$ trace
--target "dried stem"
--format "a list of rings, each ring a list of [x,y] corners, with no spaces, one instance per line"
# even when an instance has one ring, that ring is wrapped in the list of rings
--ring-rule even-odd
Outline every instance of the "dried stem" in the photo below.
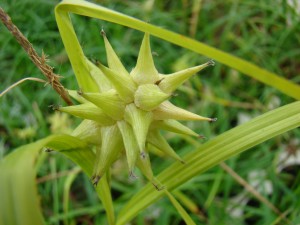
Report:
[[[197,28],[198,23],[199,19],[198,20],[200,11],[201,10],[202,0],[194,0],[193,3],[191,15],[190,22],[189,32],[190,36],[194,38],[196,34]]]
[[[223,169],[228,173],[241,185],[250,193],[260,201],[263,203],[273,211],[280,216],[280,218],[284,219],[287,224],[291,224],[289,220],[287,219],[285,214],[284,214],[274,205],[267,199],[263,196],[253,187],[245,180],[236,173],[233,169],[229,167],[226,163],[223,162],[219,164],[222,168]]]
[[[80,168],[77,167],[75,168],[74,169],[60,172],[53,175],[54,174],[47,175],[43,177],[38,178],[36,181],[39,185],[39,183],[43,183],[47,181],[56,179],[61,177],[66,176],[73,174],[77,174],[82,171]]]
[[[54,90],[59,94],[68,105],[72,105],[73,104],[68,94],[68,93],[60,82],[58,77],[61,77],[53,72],[53,68],[46,63],[46,56],[42,51],[42,56],[40,57],[35,50],[32,45],[28,40],[14,24],[8,14],[0,7],[0,18],[3,23],[24,49],[30,58],[33,62],[40,70],[46,77]]]

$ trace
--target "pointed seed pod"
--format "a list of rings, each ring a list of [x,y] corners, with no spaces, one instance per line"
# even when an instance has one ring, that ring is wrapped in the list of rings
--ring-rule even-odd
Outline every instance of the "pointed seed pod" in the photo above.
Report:
[[[107,79],[103,73],[97,66],[87,59],[86,59],[88,67],[89,68],[91,77],[95,80],[96,85],[97,84],[100,93],[103,92],[107,91],[113,88],[112,87],[112,86],[108,79]],[[86,92],[88,92],[87,90]]]
[[[106,77],[112,84],[120,96],[121,100],[122,99],[127,103],[133,102],[134,97],[134,92],[136,91],[137,87],[135,83],[130,76],[127,76],[123,74],[115,72],[114,70],[108,68],[101,64],[98,64],[99,67],[105,75]]]
[[[88,103],[88,101],[81,96],[78,92],[79,91],[73,90],[67,90],[69,95],[74,99],[80,103]]]
[[[192,120],[205,121],[209,121],[211,122],[216,121],[216,118],[211,118],[203,117],[180,108],[174,105],[168,101],[165,101],[158,107],[153,111],[154,119],[157,120],[173,119],[178,120]]]
[[[185,163],[184,162],[176,153],[173,149],[159,132],[158,130],[153,130],[155,131],[150,131],[148,135],[147,141],[151,144],[153,145],[158,149],[167,155],[175,159],[176,160],[180,161],[181,163]]]
[[[103,37],[106,51],[107,59],[108,64],[109,68],[117,72],[118,73],[123,74],[127,76],[129,76],[129,74],[125,68],[124,67],[122,63],[117,55],[113,49],[106,36],[106,34],[103,29],[102,31],[101,29],[101,34]]]
[[[145,150],[145,147],[146,139],[149,127],[153,119],[153,117],[152,112],[148,112],[140,109],[136,107],[134,103],[127,105],[125,111],[125,120],[132,126],[139,148],[139,149],[142,154]]]
[[[160,105],[163,101],[167,100],[170,96],[170,95],[163,92],[160,89],[157,85],[151,84],[143,84],[145,85],[140,85],[135,93],[134,98],[134,102],[136,105],[138,107],[144,110],[149,111],[154,109]]]
[[[125,106],[124,102],[121,100],[119,96],[115,90],[111,89],[111,90],[106,92],[100,93],[81,93],[81,94],[84,98],[97,106],[101,109],[108,115],[113,118],[113,119],[118,120],[122,119],[124,114]]]
[[[139,53],[137,62],[136,66],[132,71],[130,74],[133,78],[136,83],[141,84],[153,84],[157,81],[159,80],[159,75],[155,67],[154,63],[150,46],[150,41],[149,34],[145,33]]]
[[[150,181],[157,190],[163,190],[164,188],[164,187],[153,175],[153,173],[151,167],[150,159],[148,153],[145,152],[144,156],[142,157],[138,157],[137,160],[137,166],[141,171],[146,178]]]
[[[123,120],[119,121],[118,120],[117,124],[122,136],[126,154],[127,158],[128,166],[130,174],[134,174],[133,173],[137,158],[139,154],[139,149],[133,130],[130,124]]]
[[[157,120],[152,123],[151,128],[156,129],[160,129],[176,133],[181,134],[198,137],[200,136],[192,130],[186,126],[182,124],[176,120],[170,119],[166,119],[168,120]]]
[[[119,154],[123,148],[122,139],[120,132],[116,124],[112,126],[101,127],[101,137],[102,143],[101,148],[97,149],[96,158],[97,156],[95,167],[94,165],[93,182],[96,186],[98,182],[103,176],[109,168],[114,161],[119,157]]]
[[[103,126],[108,126],[113,124],[116,123],[99,108],[93,104],[89,103],[86,103],[78,105],[74,106],[60,107],[56,110],[63,112],[65,112],[74,116],[85,119],[92,120],[96,121],[97,122]]]
[[[166,93],[171,93],[175,91],[181,84],[187,80],[193,75],[198,72],[209,66],[214,65],[214,62],[212,61],[208,61],[208,62],[201,65],[183,70],[172,74],[166,75],[161,75],[161,81],[158,86],[160,87],[160,89]]]
[[[150,153],[157,156],[162,158],[167,156],[168,157],[166,154],[153,145],[148,142],[147,143],[146,148],[149,153],[150,155]]]
[[[101,125],[98,123],[94,121],[90,120],[83,120],[76,128],[72,133],[71,135],[77,137],[82,140],[86,141],[89,144],[100,145],[101,143]]]
[[[149,34],[145,34],[139,53],[137,63],[135,67],[130,74],[128,73],[107,39],[104,31],[101,31],[104,41],[107,57],[108,67],[96,62],[96,65],[86,58],[78,63],[82,63],[84,67],[83,71],[89,78],[86,83],[82,77],[79,83],[84,89],[77,92],[70,91],[70,94],[82,104],[76,106],[62,107],[53,107],[57,110],[85,119],[74,131],[73,135],[84,141],[85,144],[92,144],[96,150],[96,155],[92,180],[93,184],[96,186],[102,177],[109,173],[109,169],[112,164],[119,156],[124,148],[127,158],[130,176],[134,177],[133,172],[135,164],[154,186],[160,191],[163,187],[159,181],[154,177],[152,172],[148,153],[150,148],[158,149],[163,153],[172,157],[182,162],[182,160],[158,131],[164,129],[173,132],[194,136],[199,136],[194,132],[175,120],[185,120],[214,121],[217,119],[206,118],[187,111],[176,106],[167,101],[171,96],[175,96],[171,93],[181,84],[194,74],[207,66],[212,64],[212,62],[168,75],[159,74],[154,65],[150,44]],[[106,179],[110,179],[109,175]]]

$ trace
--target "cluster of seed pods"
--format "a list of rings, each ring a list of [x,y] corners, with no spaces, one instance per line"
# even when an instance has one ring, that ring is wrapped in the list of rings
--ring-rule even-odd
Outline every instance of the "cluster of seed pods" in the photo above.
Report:
[[[155,178],[152,171],[149,156],[149,150],[153,146],[167,155],[183,163],[183,161],[160,133],[160,130],[164,130],[198,137],[199,135],[179,122],[177,120],[215,121],[215,118],[209,118],[200,116],[180,108],[174,105],[169,101],[176,89],[194,74],[211,65],[215,65],[213,61],[208,61],[207,63],[170,74],[160,74],[156,69],[153,60],[150,45],[149,34],[145,33],[140,49],[136,65],[134,69],[129,73],[123,65],[107,39],[106,34],[102,31],[107,56],[108,68],[100,63],[94,64],[86,59],[90,74],[97,86],[97,93],[93,90],[75,91],[69,91],[70,95],[77,100],[80,104],[72,106],[62,107],[58,107],[57,110],[68,113],[74,116],[84,119],[78,127],[73,131],[73,135],[85,141],[91,145],[95,146],[96,152],[96,157],[92,179],[93,184],[96,185],[105,174],[110,167],[122,154],[126,154],[129,171],[130,176],[134,177],[134,169],[136,165],[146,177],[157,189],[161,189],[161,184]]]

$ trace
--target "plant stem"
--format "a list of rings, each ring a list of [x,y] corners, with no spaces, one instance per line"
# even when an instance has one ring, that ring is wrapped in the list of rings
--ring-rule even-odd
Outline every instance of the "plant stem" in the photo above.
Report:
[[[0,93],[0,97],[1,97],[8,92],[13,88],[24,82],[28,80],[40,82],[45,82],[47,81],[37,78],[31,77],[28,77],[24,78],[18,81],[10,86]]]
[[[0,7],[0,18],[2,22],[16,39],[20,45],[21,45],[28,55],[33,62],[46,77],[54,90],[59,94],[68,105],[73,105],[73,104],[67,92],[62,84],[60,83],[59,78],[60,76],[54,73],[53,72],[53,68],[46,63],[46,56],[43,51],[41,57],[40,57],[33,47],[32,45],[12,21],[8,14]]]

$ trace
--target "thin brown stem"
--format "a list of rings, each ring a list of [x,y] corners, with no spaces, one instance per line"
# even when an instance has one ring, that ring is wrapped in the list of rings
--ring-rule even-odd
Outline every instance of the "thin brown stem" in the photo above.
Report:
[[[65,176],[71,175],[72,174],[76,174],[82,171],[80,168],[77,167],[71,170],[64,171],[57,173],[54,175],[52,174],[41,177],[36,180],[37,184],[42,183],[52,180]]]
[[[11,33],[16,39],[20,45],[21,45],[28,55],[33,62],[45,76],[52,87],[62,98],[68,105],[72,105],[73,104],[68,94],[68,93],[60,82],[58,77],[61,77],[53,72],[53,68],[46,63],[46,56],[43,51],[41,57],[40,57],[35,50],[32,45],[28,40],[22,33],[13,23],[11,19],[7,13],[0,7],[0,18],[3,23]]]
[[[197,27],[199,19],[198,20],[200,11],[201,10],[202,0],[194,0],[193,3],[191,15],[190,22],[189,32],[190,36],[194,38],[196,34]]]
[[[267,199],[263,196],[253,187],[244,179],[236,173],[233,169],[229,167],[226,163],[222,162],[223,163],[220,163],[221,168],[223,169],[229,174],[241,185],[250,193],[260,201],[263,203],[288,223],[286,224],[290,224],[290,221],[285,217],[286,215],[284,214],[275,206]]]

